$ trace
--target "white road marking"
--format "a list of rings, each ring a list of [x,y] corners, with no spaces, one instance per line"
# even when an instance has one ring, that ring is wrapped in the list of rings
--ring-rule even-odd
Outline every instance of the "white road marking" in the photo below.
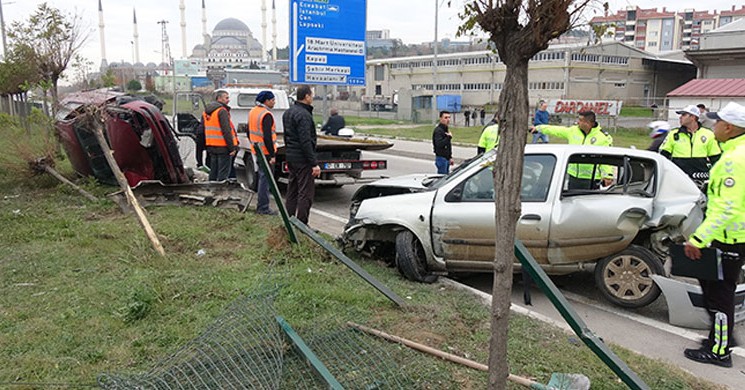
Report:
[[[348,222],[348,219],[343,218],[335,215],[315,208],[311,208],[311,212],[332,220],[345,224]]]

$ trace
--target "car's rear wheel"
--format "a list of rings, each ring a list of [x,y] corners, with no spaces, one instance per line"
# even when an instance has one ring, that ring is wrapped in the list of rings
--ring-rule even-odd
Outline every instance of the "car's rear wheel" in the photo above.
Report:
[[[411,231],[405,230],[397,233],[395,246],[396,254],[396,263],[399,270],[407,279],[425,283],[432,283],[436,281],[438,277],[428,272],[426,262],[426,256],[423,246],[414,234]]]
[[[595,269],[595,281],[604,297],[616,305],[629,308],[637,308],[645,306],[657,299],[661,292],[650,276],[654,274],[664,275],[664,268],[660,259],[649,250],[641,246],[631,245],[623,251],[605,258],[598,262]]]
[[[241,183],[249,189],[253,191],[257,191],[258,183],[258,176],[256,171],[254,165],[253,159],[251,153],[245,153],[243,159],[243,168],[236,167],[238,176]]]

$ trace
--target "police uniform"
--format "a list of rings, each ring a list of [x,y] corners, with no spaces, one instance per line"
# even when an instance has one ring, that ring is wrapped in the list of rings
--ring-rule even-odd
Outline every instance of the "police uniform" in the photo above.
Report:
[[[578,125],[567,127],[562,126],[546,125],[536,126],[536,130],[550,136],[556,136],[566,139],[570,145],[612,146],[613,141],[612,136],[603,130],[597,123],[586,135]],[[594,175],[595,165],[591,164],[571,164],[567,169],[569,176],[569,189],[590,189],[598,187],[596,183],[600,177]],[[612,167],[606,166],[600,166],[600,174],[602,178],[612,178],[613,174]]]
[[[699,280],[703,292],[704,304],[711,318],[710,332],[701,349],[685,349],[685,356],[693,360],[731,368],[730,348],[733,346],[734,308],[735,291],[745,258],[745,134],[740,134],[723,142],[721,148],[723,152],[710,171],[706,217],[702,223],[690,237],[687,244],[699,248],[714,247],[722,251],[723,280]],[[745,107],[731,103],[717,113],[708,113],[710,117],[719,119],[740,128],[745,128]]]
[[[711,165],[717,161],[721,152],[719,145],[711,129],[703,127],[694,132],[690,132],[685,126],[671,130],[661,145],[659,151],[659,153],[670,159],[694,180],[706,180]]]
[[[496,124],[492,124],[494,125],[487,126],[483,131],[480,137],[477,148],[479,154],[492,149],[496,148],[499,143],[499,126]]]

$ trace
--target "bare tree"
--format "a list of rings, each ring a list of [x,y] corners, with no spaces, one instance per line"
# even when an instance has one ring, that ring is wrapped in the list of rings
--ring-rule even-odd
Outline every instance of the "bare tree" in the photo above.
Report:
[[[31,14],[26,22],[14,22],[8,33],[12,45],[27,45],[32,48],[41,79],[51,82],[52,108],[53,114],[56,114],[58,105],[58,82],[62,74],[85,43],[89,34],[84,30],[81,17],[75,14],[64,14],[58,9],[48,6],[47,3],[41,3],[37,8],[35,12]]]
[[[464,22],[458,31],[459,35],[472,33],[476,29],[484,30],[496,49],[500,59],[506,66],[505,78],[498,102],[501,134],[494,169],[496,237],[494,271],[489,368],[489,389],[505,389],[509,371],[507,360],[507,345],[514,256],[514,244],[516,224],[521,212],[520,194],[524,148],[527,136],[529,104],[528,95],[528,62],[537,53],[548,48],[548,43],[570,29],[579,19],[580,13],[592,0],[477,0],[466,2],[460,15]]]

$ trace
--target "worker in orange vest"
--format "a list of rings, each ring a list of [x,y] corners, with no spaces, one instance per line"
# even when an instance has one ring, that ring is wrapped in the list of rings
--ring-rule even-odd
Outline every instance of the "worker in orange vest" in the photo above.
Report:
[[[260,152],[264,155],[269,163],[271,173],[276,160],[275,158],[276,148],[276,130],[274,117],[270,110],[274,108],[276,101],[274,94],[271,91],[265,90],[259,93],[256,98],[256,106],[249,112],[248,121],[249,138],[251,145],[251,150],[255,157],[257,155],[256,144],[260,148]],[[258,187],[257,214],[270,215],[277,215],[276,211],[271,210],[269,203],[269,185],[268,178],[260,167],[258,170]]]
[[[210,166],[209,181],[223,181],[228,179],[234,158],[238,150],[239,143],[236,131],[231,119],[229,103],[230,99],[227,91],[217,91],[215,95],[215,102],[210,103],[206,108],[203,114],[203,120],[205,136],[205,143],[207,151],[210,157]]]

